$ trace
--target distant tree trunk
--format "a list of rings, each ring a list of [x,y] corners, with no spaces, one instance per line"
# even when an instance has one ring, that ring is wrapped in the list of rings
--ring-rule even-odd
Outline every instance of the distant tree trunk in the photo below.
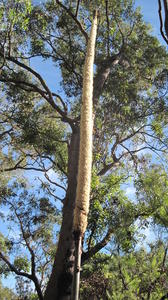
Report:
[[[62,223],[58,245],[54,263],[52,271],[46,290],[44,298],[46,300],[70,300],[71,292],[71,288],[73,275],[74,261],[74,240],[72,232],[73,224],[73,213],[74,211],[76,194],[77,178],[78,165],[79,149],[80,133],[79,128],[76,128],[72,134],[68,154],[69,155],[68,162],[68,187],[63,209],[63,216]]]

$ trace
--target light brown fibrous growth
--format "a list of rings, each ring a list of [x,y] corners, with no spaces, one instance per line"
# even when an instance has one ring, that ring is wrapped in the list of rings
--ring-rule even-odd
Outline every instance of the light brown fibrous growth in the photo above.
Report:
[[[87,51],[84,68],[83,81],[82,106],[81,110],[80,133],[80,149],[79,158],[78,177],[77,184],[76,203],[74,213],[74,231],[80,232],[81,235],[83,235],[86,229],[87,225],[87,218],[89,210],[90,189],[91,181],[92,155],[92,142],[93,120],[92,105],[93,91],[93,69],[94,61],[95,47],[97,28],[97,13],[96,11],[91,28],[90,37],[88,42]]]

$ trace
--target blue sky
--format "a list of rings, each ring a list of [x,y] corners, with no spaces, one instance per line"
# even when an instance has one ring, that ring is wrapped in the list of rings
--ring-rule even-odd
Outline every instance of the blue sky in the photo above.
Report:
[[[135,4],[136,6],[140,6],[142,11],[143,17],[144,15],[144,20],[152,25],[153,29],[153,34],[159,39],[162,44],[166,46],[166,44],[162,37],[160,33],[160,25],[158,11],[158,0],[135,0]]]
[[[144,17],[144,20],[152,25],[153,29],[153,34],[158,37],[158,38],[162,44],[166,46],[165,42],[161,36],[159,29],[160,28],[158,12],[158,0],[135,0],[135,5],[137,6],[141,6],[142,9],[142,13]],[[38,71],[44,78],[49,85],[54,91],[58,91],[59,87],[59,82],[60,74],[59,72],[51,63],[47,64],[43,62],[38,58],[37,58],[32,61],[32,67]],[[14,288],[14,281],[13,276],[11,276],[7,279],[3,280],[3,284],[11,288]],[[131,187],[128,187],[127,195],[130,192],[132,192]],[[37,3],[42,2],[38,0],[34,0],[33,2],[37,4]]]

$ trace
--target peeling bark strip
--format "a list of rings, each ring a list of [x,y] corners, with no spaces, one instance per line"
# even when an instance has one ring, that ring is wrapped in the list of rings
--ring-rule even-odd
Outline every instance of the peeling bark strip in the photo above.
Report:
[[[96,10],[94,17],[91,29],[89,41],[88,42],[87,51],[84,68],[83,81],[82,106],[81,110],[80,133],[80,151],[79,156],[78,179],[77,186],[76,203],[74,213],[74,231],[79,232],[82,237],[86,229],[87,225],[87,218],[89,210],[90,185],[91,181],[92,154],[92,137],[93,125],[92,114],[93,82],[93,67],[94,61],[95,47],[97,28],[97,12]]]

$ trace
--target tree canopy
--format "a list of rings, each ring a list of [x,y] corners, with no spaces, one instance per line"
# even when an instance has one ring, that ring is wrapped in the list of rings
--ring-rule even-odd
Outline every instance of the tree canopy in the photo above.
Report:
[[[167,171],[168,145],[168,103],[167,92],[168,54],[165,48],[151,33],[151,27],[144,22],[139,8],[135,8],[134,1],[130,0],[83,1],[51,0],[37,5],[29,0],[2,0],[0,4],[0,138],[0,204],[2,208],[1,218],[4,223],[0,236],[0,270],[3,275],[12,273],[16,277],[18,297],[49,300],[60,299],[70,299],[74,264],[73,214],[75,205],[80,135],[80,116],[84,62],[94,10],[99,10],[94,67],[93,94],[93,152],[92,175],[89,216],[87,229],[83,240],[81,292],[81,299],[87,299],[94,296],[100,299],[166,299],[168,294],[167,285],[167,247],[168,175]],[[142,243],[142,229],[152,227],[159,233],[151,245],[145,248]],[[127,193],[127,187],[136,191],[131,195]]]

